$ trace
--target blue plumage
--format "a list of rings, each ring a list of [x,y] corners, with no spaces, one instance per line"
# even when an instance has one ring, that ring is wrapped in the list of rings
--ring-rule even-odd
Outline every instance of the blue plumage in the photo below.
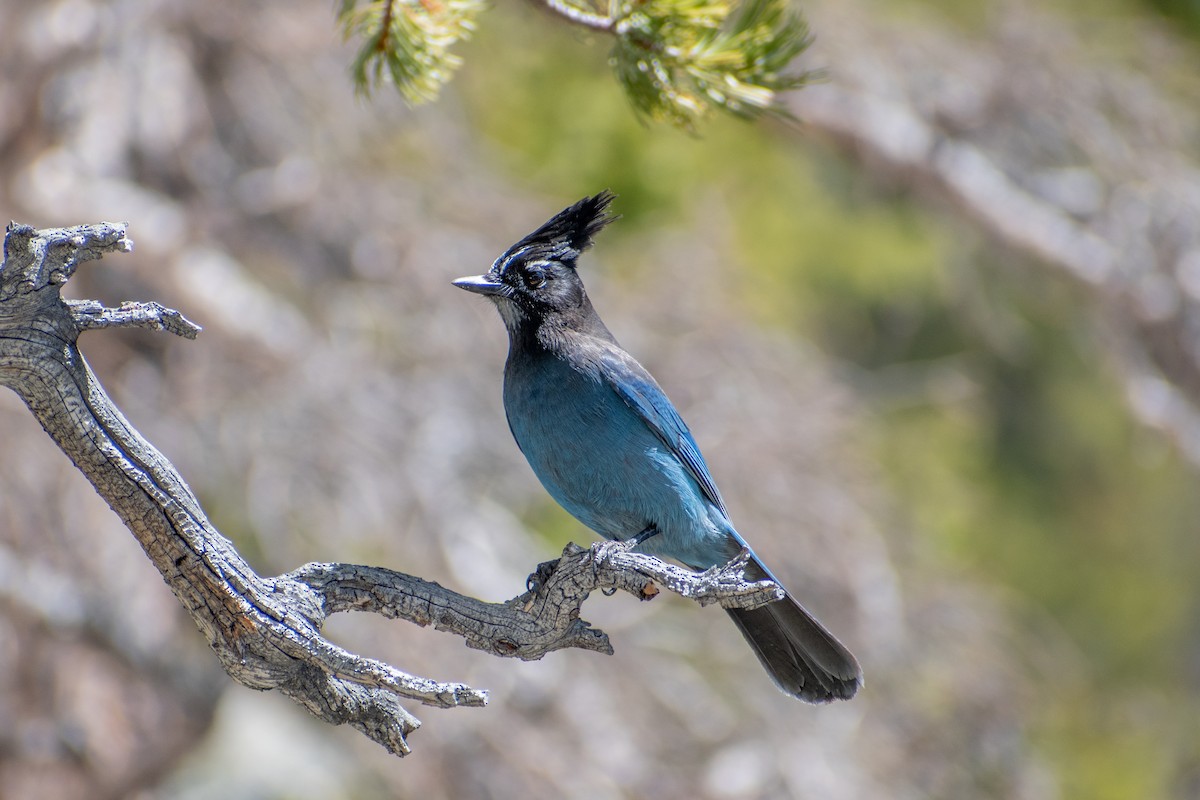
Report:
[[[643,539],[640,550],[676,560],[692,568],[703,569],[726,562],[747,546],[728,518],[725,505],[690,430],[651,375],[617,343],[594,310],[574,267],[581,252],[591,244],[592,236],[613,219],[606,213],[613,197],[606,192],[580,201],[507,250],[485,275],[460,279],[454,284],[494,300],[511,340],[504,381],[504,406],[514,438],[544,487],[569,513],[607,539]],[[813,702],[852,697],[861,684],[861,672],[852,655],[790,596],[754,611],[728,611],[776,683],[788,694]],[[753,578],[775,577],[754,557],[747,573]]]

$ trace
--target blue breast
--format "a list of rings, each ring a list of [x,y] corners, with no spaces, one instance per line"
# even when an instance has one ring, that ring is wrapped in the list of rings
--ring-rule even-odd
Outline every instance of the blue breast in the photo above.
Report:
[[[724,513],[710,502],[688,469],[645,422],[641,415],[617,394],[597,371],[574,365],[552,353],[546,351],[509,360],[505,372],[504,403],[512,434],[540,481],[554,499],[581,522],[606,538],[625,540],[653,525],[661,532],[646,542],[642,550],[677,559],[698,569],[725,562],[737,549],[736,535]]]

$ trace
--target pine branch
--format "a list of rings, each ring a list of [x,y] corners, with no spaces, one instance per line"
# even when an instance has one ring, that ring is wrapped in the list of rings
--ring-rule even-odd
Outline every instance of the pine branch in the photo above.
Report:
[[[452,46],[468,37],[474,29],[474,21],[485,5],[481,0],[343,0],[338,16],[345,38],[358,40],[362,43],[350,68],[357,91],[367,94],[382,85],[391,83],[412,104],[433,101],[461,63],[461,58],[449,51]]]
[[[627,0],[615,29],[618,38],[612,53],[613,68],[637,112],[651,119],[664,120],[688,130],[717,110],[750,120],[769,112],[786,115],[779,102],[779,94],[801,87],[813,79],[813,73],[787,71],[790,63],[806,49],[811,41],[803,19],[787,11],[786,0],[652,0],[644,4]]]
[[[601,12],[583,0],[532,0],[565,22],[616,37],[610,61],[637,114],[649,120],[664,121],[688,130],[718,110],[749,119],[770,113],[786,115],[778,95],[810,83],[813,73],[789,71],[790,63],[810,45],[807,27],[802,18],[788,9],[787,0],[611,0],[607,11]],[[390,82],[412,103],[432,101],[462,62],[449,48],[471,34],[483,0],[344,0],[338,17],[347,38],[362,42],[351,69],[357,89],[365,93]]]

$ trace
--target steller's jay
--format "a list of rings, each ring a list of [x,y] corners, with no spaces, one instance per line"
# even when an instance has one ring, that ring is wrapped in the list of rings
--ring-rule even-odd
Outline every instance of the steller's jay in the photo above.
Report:
[[[576,271],[576,261],[594,235],[614,219],[607,211],[615,195],[605,191],[567,208],[507,250],[484,275],[457,279],[454,285],[489,298],[496,304],[510,338],[503,393],[505,411],[515,440],[548,493],[573,516],[607,539],[635,542],[641,551],[676,560],[697,571],[727,562],[747,546],[728,518],[725,505],[688,428],[651,375],[621,348],[595,311]],[[726,609],[778,687],[788,694],[812,703],[851,698],[862,684],[861,670],[852,654],[791,596],[754,610]],[[752,580],[775,578],[755,556],[746,570]]]

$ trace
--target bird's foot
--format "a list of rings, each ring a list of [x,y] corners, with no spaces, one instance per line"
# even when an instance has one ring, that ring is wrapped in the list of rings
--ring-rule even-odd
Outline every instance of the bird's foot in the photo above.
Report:
[[[549,578],[560,563],[560,559],[555,559],[540,563],[531,574],[527,578],[526,585],[527,593],[536,594]]]

